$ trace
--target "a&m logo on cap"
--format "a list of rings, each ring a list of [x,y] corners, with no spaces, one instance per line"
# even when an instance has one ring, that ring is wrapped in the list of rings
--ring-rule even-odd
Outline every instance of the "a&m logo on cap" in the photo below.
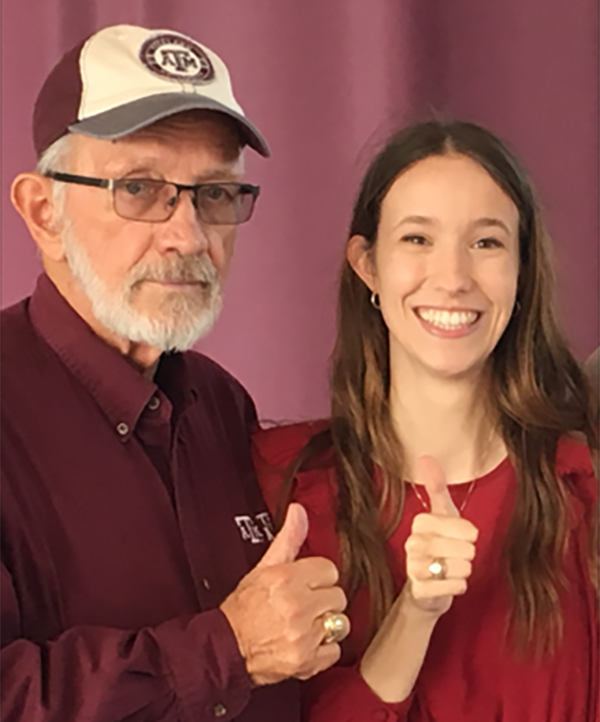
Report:
[[[177,81],[196,83],[203,83],[211,81],[214,77],[214,69],[207,55],[199,45],[191,40],[182,36],[173,34],[160,34],[145,41],[140,50],[139,57],[143,64],[152,72],[162,77]]]

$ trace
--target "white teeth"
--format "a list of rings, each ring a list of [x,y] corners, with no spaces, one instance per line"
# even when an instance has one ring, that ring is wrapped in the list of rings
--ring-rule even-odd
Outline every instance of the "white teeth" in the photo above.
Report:
[[[453,330],[470,325],[475,322],[478,317],[478,312],[454,312],[429,309],[419,309],[418,314],[421,318],[438,327],[448,330]]]

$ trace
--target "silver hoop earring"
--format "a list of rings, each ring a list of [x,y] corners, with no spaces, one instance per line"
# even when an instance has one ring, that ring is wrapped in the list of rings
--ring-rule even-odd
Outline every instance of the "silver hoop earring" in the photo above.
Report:
[[[379,294],[373,292],[370,297],[370,301],[373,307],[380,311],[381,308],[380,303]]]

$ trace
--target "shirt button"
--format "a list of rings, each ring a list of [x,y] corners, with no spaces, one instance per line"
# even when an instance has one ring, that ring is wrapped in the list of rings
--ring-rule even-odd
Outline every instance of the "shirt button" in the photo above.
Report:
[[[160,400],[157,396],[153,396],[148,403],[148,408],[152,411],[156,410],[159,408],[160,404]]]
[[[227,714],[227,710],[225,706],[219,703],[213,707],[213,712],[215,716],[215,717],[219,718],[224,716]]]
[[[207,578],[203,578],[202,581],[203,585],[206,590],[210,590],[211,586],[209,581]]]
[[[129,432],[129,427],[126,423],[122,422],[117,425],[116,429],[119,434],[119,435],[124,436],[128,434]]]

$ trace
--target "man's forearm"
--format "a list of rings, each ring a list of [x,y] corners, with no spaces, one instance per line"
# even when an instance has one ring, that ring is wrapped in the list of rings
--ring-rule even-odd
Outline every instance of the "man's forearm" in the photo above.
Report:
[[[240,713],[250,699],[250,682],[227,621],[218,609],[191,617],[175,619],[153,628],[132,632],[100,627],[84,627],[67,630],[55,640],[39,646],[25,639],[17,639],[2,650],[2,719],[18,722],[46,722],[56,719],[92,722],[111,722],[124,718],[149,722],[175,722],[181,719],[214,720],[215,714],[229,718]]]

